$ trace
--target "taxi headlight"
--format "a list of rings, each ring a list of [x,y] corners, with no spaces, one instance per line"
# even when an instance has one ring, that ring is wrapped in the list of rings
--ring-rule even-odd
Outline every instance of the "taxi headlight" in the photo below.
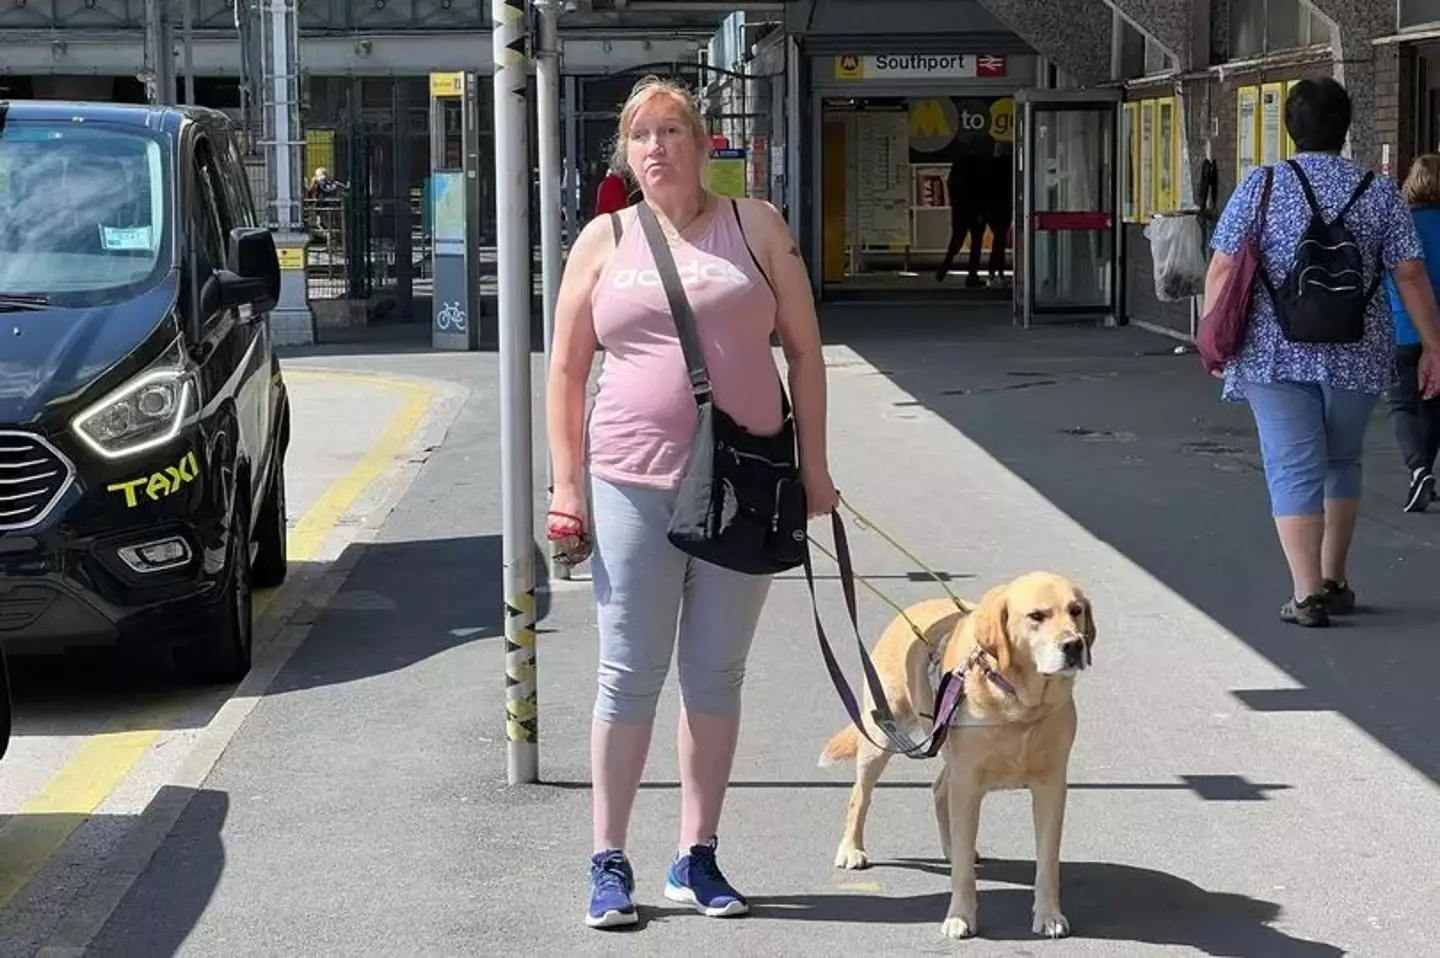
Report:
[[[109,459],[125,458],[157,447],[174,439],[194,411],[196,392],[193,375],[183,367],[184,353],[182,340],[178,338],[155,363],[110,394],[77,415],[72,422],[73,428],[85,445],[102,457]]]

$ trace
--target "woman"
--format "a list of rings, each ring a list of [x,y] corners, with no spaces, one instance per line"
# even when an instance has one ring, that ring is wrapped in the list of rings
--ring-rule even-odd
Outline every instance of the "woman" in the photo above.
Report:
[[[1253,297],[1245,343],[1238,357],[1225,367],[1223,398],[1228,401],[1248,401],[1256,422],[1274,519],[1292,579],[1292,592],[1279,611],[1284,622],[1310,627],[1328,627],[1331,616],[1353,613],[1357,601],[1347,577],[1347,558],[1358,514],[1363,440],[1375,403],[1393,380],[1393,333],[1386,299],[1374,295],[1365,309],[1363,338],[1357,343],[1327,344],[1292,341],[1280,330],[1273,298],[1258,284]],[[1423,344],[1419,377],[1428,396],[1440,387],[1440,329],[1436,323],[1436,306],[1422,260],[1423,250],[1411,215],[1393,182],[1380,178],[1358,193],[1365,172],[1341,154],[1351,121],[1351,100],[1339,82],[1326,79],[1300,81],[1289,94],[1285,115],[1287,129],[1299,151],[1296,162],[1329,223],[1354,196],[1345,222],[1363,251],[1367,289],[1382,270],[1390,272]],[[1276,165],[1266,224],[1258,242],[1262,270],[1273,285],[1283,284],[1295,261],[1299,241],[1310,222],[1311,210],[1301,181],[1289,164]],[[1217,295],[1234,271],[1245,238],[1254,230],[1266,172],[1254,170],[1231,197],[1216,229],[1206,287],[1207,301]]]
[[[1391,307],[1396,345],[1394,355],[1397,381],[1386,397],[1391,421],[1401,453],[1411,474],[1403,508],[1407,512],[1425,512],[1435,495],[1434,467],[1440,447],[1440,398],[1422,398],[1419,381],[1419,366],[1423,351],[1420,338],[1394,283],[1387,278],[1386,285]],[[1415,159],[1403,188],[1404,198],[1411,208],[1423,247],[1428,276],[1433,290],[1440,280],[1440,155],[1428,154]]]
[[[594,846],[587,925],[609,927],[635,923],[633,871],[625,852],[629,820],[650,744],[656,704],[677,646],[682,706],[678,735],[683,803],[678,853],[667,874],[665,895],[715,917],[744,914],[749,906],[715,864],[715,839],[740,725],[740,694],[749,647],[769,586],[769,578],[746,576],[691,559],[670,544],[665,531],[688,455],[697,414],[676,329],[635,207],[590,221],[575,243],[559,290],[547,403],[548,432],[555,477],[547,533],[572,560],[583,560],[593,542],[593,579],[598,608],[599,684],[591,735]],[[809,277],[784,220],[767,202],[718,198],[703,186],[709,139],[694,100],[674,83],[651,78],[639,83],[621,111],[614,166],[628,170],[667,234],[704,346],[715,402],[753,433],[774,434],[781,426],[780,386],[769,338],[777,331],[787,357],[804,485],[812,516],[828,512],[838,500],[827,466],[825,372]],[[584,396],[598,346],[605,356],[587,434]]]

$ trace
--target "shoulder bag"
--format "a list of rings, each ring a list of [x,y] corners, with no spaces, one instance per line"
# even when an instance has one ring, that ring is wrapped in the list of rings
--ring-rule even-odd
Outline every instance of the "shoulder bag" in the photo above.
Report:
[[[807,505],[799,470],[794,415],[782,381],[781,385],[782,428],[772,437],[751,433],[715,404],[698,332],[672,254],[653,211],[643,202],[637,204],[637,215],[653,255],[679,336],[698,413],[687,469],[683,477],[667,532],[669,541],[688,555],[740,573],[755,575],[775,574],[800,566],[808,556]]]
[[[1206,371],[1213,374],[1222,370],[1226,364],[1237,356],[1243,347],[1248,327],[1250,307],[1258,270],[1262,268],[1261,239],[1265,227],[1274,174],[1274,167],[1267,167],[1260,203],[1257,226],[1244,240],[1232,275],[1207,308],[1197,330],[1196,347]]]

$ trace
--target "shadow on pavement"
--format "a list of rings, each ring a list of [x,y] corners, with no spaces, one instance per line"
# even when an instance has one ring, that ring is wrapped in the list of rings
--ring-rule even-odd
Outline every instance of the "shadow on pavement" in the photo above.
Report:
[[[211,902],[225,867],[226,853],[221,835],[230,807],[230,796],[224,792],[167,785],[160,789],[140,816],[97,815],[69,813],[22,813],[6,817],[0,828],[0,855],[8,849],[26,852],[28,844],[43,844],[59,834],[73,844],[85,844],[118,829],[125,834],[104,858],[63,865],[64,876],[35,871],[0,910],[0,954],[32,954],[42,937],[61,950],[85,948],[107,922],[105,902],[126,902],[144,894],[145,881],[122,891],[119,884],[146,868],[155,853],[156,831],[181,818],[157,858],[182,878],[167,886],[164,898],[145,903],[143,924],[126,929],[125,946],[91,953],[141,956],[178,954]],[[77,895],[65,908],[57,928],[44,916],[54,903],[43,897],[58,892]],[[12,862],[0,862],[0,889],[14,880],[5,870]]]
[[[358,552],[345,583],[316,616],[315,627],[268,689],[269,695],[352,682],[404,669],[464,645],[504,636],[502,537],[491,536],[357,544],[347,548]],[[536,622],[541,622],[550,614],[546,558],[537,546],[534,557],[536,580]]]
[[[295,620],[310,616],[323,623],[296,652],[268,689],[268,694],[346,683],[403,669],[461,645],[503,636],[502,542],[499,535],[467,538],[352,544],[338,561],[355,563],[343,585],[323,610],[302,607]],[[10,660],[15,708],[14,737],[89,734],[108,728],[177,730],[205,728],[236,689],[234,685],[194,687],[185,684],[167,659],[142,648],[92,650]],[[538,546],[535,553],[537,624],[550,613],[546,558]],[[298,575],[302,565],[294,565],[291,576]]]
[[[132,885],[87,946],[86,952],[118,958],[180,954],[210,904],[226,866],[226,852],[222,834],[230,810],[231,796],[222,791],[164,786],[144,814],[149,818],[151,810],[178,803],[183,809],[159,849],[144,846],[144,827],[136,829],[137,849],[148,861],[133,864],[173,877],[162,882],[141,880]],[[122,927],[114,916],[142,916]]]
[[[1190,882],[1159,871],[1118,864],[1066,860],[1061,865],[1061,906],[1072,925],[1072,936],[1082,939],[1184,946],[1212,956],[1283,958],[1327,958],[1345,953],[1333,945],[1290,937],[1272,925],[1282,912],[1277,904],[1234,894],[1208,891]],[[904,897],[843,893],[753,898],[754,916],[792,921],[871,922],[888,924],[941,923],[950,900],[948,889],[943,893]],[[981,858],[978,867],[978,880],[1022,887],[979,890],[980,939],[1014,941],[1038,940],[1031,930],[1034,862]],[[877,862],[873,867],[913,870],[948,878],[950,866],[938,860],[905,859],[895,862]]]
[[[913,315],[841,309],[824,315],[825,340],[848,346],[900,388],[971,440],[1103,542],[1107,542],[1294,678],[1303,689],[1237,689],[1232,693],[1256,711],[1336,711],[1430,778],[1440,782],[1440,739],[1432,735],[1440,645],[1432,636],[1440,605],[1433,582],[1440,567],[1440,515],[1402,516],[1397,502],[1405,479],[1387,424],[1378,411],[1367,442],[1367,496],[1352,556],[1351,579],[1360,595],[1361,613],[1327,630],[1300,630],[1279,622],[1278,609],[1290,584],[1275,536],[1248,407],[1220,402],[1217,384],[1201,373],[1195,355],[1174,355],[1174,342],[1139,330],[1056,327],[1017,330],[1004,317]]]

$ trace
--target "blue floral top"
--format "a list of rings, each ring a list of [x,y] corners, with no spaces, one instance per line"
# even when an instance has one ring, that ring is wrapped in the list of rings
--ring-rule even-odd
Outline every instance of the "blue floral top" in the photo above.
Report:
[[[1223,399],[1243,402],[1245,381],[1265,383],[1281,380],[1322,383],[1331,387],[1380,394],[1392,384],[1394,336],[1388,300],[1381,289],[1368,306],[1364,339],[1354,344],[1313,344],[1289,342],[1280,331],[1270,295],[1257,280],[1245,342],[1239,356],[1226,366]],[[1375,276],[1377,248],[1387,272],[1408,259],[1424,259],[1424,251],[1410,211],[1393,180],[1379,176],[1348,213],[1345,221],[1364,251],[1369,279]],[[1283,284],[1311,213],[1298,179],[1285,163],[1276,164],[1266,228],[1260,242],[1262,265],[1275,285]],[[1333,154],[1303,153],[1296,158],[1311,184],[1327,220],[1337,214],[1361,181],[1365,171],[1348,159]],[[1264,185],[1264,168],[1253,169],[1226,204],[1210,244],[1218,252],[1236,256],[1258,220],[1259,201]]]

